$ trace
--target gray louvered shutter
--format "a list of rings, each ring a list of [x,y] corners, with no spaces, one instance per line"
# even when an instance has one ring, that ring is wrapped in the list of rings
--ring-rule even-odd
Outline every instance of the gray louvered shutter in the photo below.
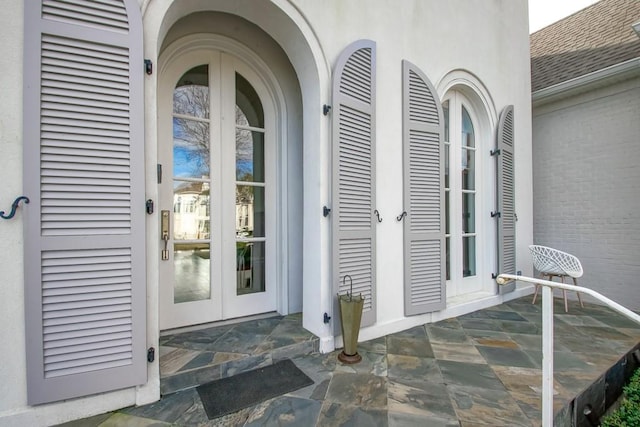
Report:
[[[407,214],[404,220],[404,281],[405,315],[416,315],[443,309],[446,303],[445,290],[445,221],[444,198],[443,117],[442,108],[435,89],[427,77],[414,65],[407,61],[403,61],[403,189],[404,207]]]
[[[361,294],[365,299],[361,326],[373,325],[376,319],[375,270],[375,227],[373,217],[375,206],[375,42],[368,40],[360,40],[349,45],[338,58],[334,71],[332,100],[333,104],[332,165],[332,238],[333,252],[332,279],[336,293],[345,294],[349,289],[350,282],[342,283],[346,274],[353,280],[353,294]],[[337,297],[335,297],[334,322],[336,333],[340,331],[339,311],[337,307]]]
[[[60,400],[138,385],[146,382],[146,350],[143,97],[142,23],[138,3],[134,0],[25,1],[24,148],[24,192],[32,201],[25,210],[25,291],[28,400],[30,405]]]
[[[499,213],[498,220],[498,273],[516,274],[516,254],[515,227],[516,217],[515,213],[514,160],[514,112],[513,105],[506,106],[500,115],[497,132],[497,188],[497,208]],[[507,293],[515,290],[515,282],[499,287],[500,293]]]

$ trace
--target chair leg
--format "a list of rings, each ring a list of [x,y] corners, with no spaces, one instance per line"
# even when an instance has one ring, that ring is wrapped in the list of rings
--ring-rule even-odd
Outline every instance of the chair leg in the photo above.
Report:
[[[536,284],[535,287],[535,291],[534,296],[532,302],[532,304],[535,304],[540,287],[540,285]],[[542,272],[540,275],[541,280],[545,278],[545,276]]]
[[[536,305],[535,304],[536,300],[539,290],[540,285],[536,284],[535,287],[535,291],[534,296],[532,302],[532,304]]]
[[[581,307],[584,308],[584,307],[580,294],[580,292],[577,292],[577,294]],[[578,286],[576,278],[573,278],[574,286]]]
[[[566,290],[563,289],[563,296],[564,300],[565,312],[568,313],[568,306],[567,295]],[[564,284],[564,277],[566,276],[560,276],[563,284]]]

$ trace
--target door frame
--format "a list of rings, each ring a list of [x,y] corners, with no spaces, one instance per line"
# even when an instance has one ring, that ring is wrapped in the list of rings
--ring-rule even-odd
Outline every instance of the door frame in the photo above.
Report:
[[[269,96],[263,102],[272,102],[275,118],[273,138],[275,142],[273,154],[275,158],[275,173],[273,187],[275,194],[275,223],[273,239],[275,248],[273,256],[274,268],[274,281],[276,296],[276,311],[283,315],[288,314],[289,303],[288,298],[289,283],[288,278],[288,259],[287,255],[289,250],[288,221],[289,204],[287,189],[288,174],[287,165],[287,142],[286,121],[287,115],[285,99],[283,92],[275,76],[269,67],[258,54],[244,45],[232,39],[218,34],[199,33],[183,37],[173,42],[166,47],[159,56],[158,63],[157,94],[162,93],[163,76],[174,61],[178,61],[183,56],[195,51],[204,50],[218,51],[232,55],[241,60],[260,80]],[[149,265],[159,266],[160,260],[160,251],[150,254],[159,258]],[[155,154],[157,160],[160,147],[156,138]],[[155,99],[158,113],[161,109],[159,97]],[[155,181],[151,184],[156,186],[156,194],[159,194],[159,184]],[[163,179],[173,178],[171,173],[165,173]],[[155,225],[159,231],[159,218]],[[160,298],[158,298],[158,306],[160,309]],[[158,292],[161,286],[158,281]],[[160,124],[158,120],[157,125],[159,130]]]
[[[491,218],[488,213],[495,208],[496,188],[496,174],[495,159],[490,158],[489,149],[494,147],[492,140],[495,136],[498,115],[493,98],[487,88],[475,75],[464,69],[455,69],[444,75],[437,84],[437,92],[443,102],[454,91],[462,94],[469,112],[473,115],[476,137],[482,138],[476,142],[479,148],[478,152],[482,158],[482,171],[481,175],[476,176],[477,184],[482,186],[481,190],[483,194],[480,201],[476,201],[477,220],[476,227],[483,235],[482,247],[477,247],[477,263],[484,269],[482,273],[482,288],[479,293],[466,296],[452,297],[447,293],[447,305],[454,305],[467,301],[469,297],[478,298],[497,294],[498,287],[490,275],[491,269],[483,266],[497,265],[497,225],[495,220]]]

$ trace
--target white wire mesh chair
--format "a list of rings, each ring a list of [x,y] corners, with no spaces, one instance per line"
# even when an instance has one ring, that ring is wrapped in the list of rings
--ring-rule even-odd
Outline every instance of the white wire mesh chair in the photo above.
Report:
[[[530,245],[529,248],[531,252],[535,269],[539,271],[543,279],[547,276],[549,281],[553,281],[553,277],[560,277],[563,284],[565,277],[572,277],[574,286],[578,286],[577,279],[583,275],[583,268],[578,258],[570,254],[548,247],[537,245]],[[566,290],[563,290],[565,312],[568,312],[568,307]],[[535,293],[531,304],[535,304],[540,285],[536,285]],[[579,292],[577,294],[581,307],[584,307]]]

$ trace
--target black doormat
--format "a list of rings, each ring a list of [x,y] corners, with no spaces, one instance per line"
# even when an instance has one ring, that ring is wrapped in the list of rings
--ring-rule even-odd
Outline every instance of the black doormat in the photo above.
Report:
[[[264,401],[315,383],[289,359],[285,359],[270,366],[239,374],[232,377],[222,379],[198,386],[197,389],[207,415],[209,419],[217,418],[257,404]]]

